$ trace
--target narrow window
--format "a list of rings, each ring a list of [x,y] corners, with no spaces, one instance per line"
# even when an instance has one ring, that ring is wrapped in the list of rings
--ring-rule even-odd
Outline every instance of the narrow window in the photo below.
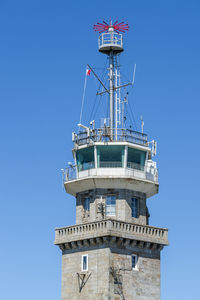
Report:
[[[85,211],[89,211],[90,209],[90,198],[85,198],[84,201],[84,209]]]
[[[88,271],[88,254],[84,255],[82,255],[82,272]]]
[[[106,197],[106,216],[115,216],[116,214],[116,196],[112,195],[110,195]]]
[[[132,198],[131,206],[132,212],[132,217],[137,218],[138,218],[138,199],[136,198]]]
[[[138,256],[134,254],[132,256],[132,270],[138,269],[137,268]]]

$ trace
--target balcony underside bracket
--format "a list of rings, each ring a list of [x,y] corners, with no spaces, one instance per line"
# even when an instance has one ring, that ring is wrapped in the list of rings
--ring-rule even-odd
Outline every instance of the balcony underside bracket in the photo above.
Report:
[[[77,273],[79,288],[79,292],[81,292],[84,286],[85,286],[91,275],[91,273],[87,274],[88,273]]]

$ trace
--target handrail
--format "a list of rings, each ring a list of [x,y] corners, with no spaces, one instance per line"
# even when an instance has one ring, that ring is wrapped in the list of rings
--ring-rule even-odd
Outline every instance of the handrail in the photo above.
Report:
[[[77,167],[75,166],[66,168],[65,173],[65,182],[87,177],[99,175],[102,176],[102,172],[98,173],[98,169],[99,170],[110,168],[113,169],[117,168],[117,172],[121,172],[121,170],[124,170],[126,176],[132,177],[141,178],[154,182],[158,182],[158,171],[156,167],[151,165],[149,166],[142,166],[138,164],[134,163],[128,162],[126,168],[123,167],[121,162],[110,162],[106,161],[108,162],[100,162],[99,164],[99,168],[92,167],[90,168],[77,171]],[[116,171],[115,174],[116,176]]]
[[[140,164],[132,162],[127,162],[127,168],[138,170],[144,171],[144,166],[143,166]]]
[[[122,34],[112,33],[104,33],[99,36],[99,48],[100,48],[105,45],[109,45],[111,44],[116,45],[122,47],[123,45],[123,39]]]
[[[100,161],[99,165],[101,169],[102,168],[122,168],[122,162],[118,161]]]
[[[148,142],[146,134],[129,129],[123,129],[121,128],[117,129],[117,130],[113,136],[111,136],[109,127],[102,127],[104,128],[92,129],[91,129],[89,133],[86,131],[79,132],[78,134],[75,134],[73,141],[78,146],[86,144],[90,144],[94,142],[112,141],[115,142],[128,142],[145,146],[148,146]]]

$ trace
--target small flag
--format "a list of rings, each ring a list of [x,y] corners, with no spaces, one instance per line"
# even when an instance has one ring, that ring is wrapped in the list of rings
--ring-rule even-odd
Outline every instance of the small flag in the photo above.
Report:
[[[91,70],[87,68],[86,71],[86,75],[89,76],[91,72]]]

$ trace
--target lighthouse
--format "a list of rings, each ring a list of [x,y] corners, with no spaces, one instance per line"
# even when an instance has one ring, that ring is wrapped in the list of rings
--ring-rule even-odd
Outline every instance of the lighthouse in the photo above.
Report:
[[[82,124],[80,119],[78,132],[72,134],[73,147],[72,151],[74,160],[66,169],[64,176],[64,185],[67,193],[74,196],[76,203],[76,225],[69,226],[55,229],[55,245],[58,245],[62,253],[62,283],[61,300],[68,300],[86,299],[91,300],[160,300],[160,254],[164,246],[168,245],[168,229],[160,228],[149,225],[149,212],[147,206],[147,199],[158,193],[158,173],[154,157],[156,153],[156,141],[148,141],[148,137],[143,131],[143,125],[141,132],[126,127],[125,106],[127,102],[126,97],[122,98],[121,90],[133,84],[133,82],[121,83],[119,56],[124,51],[123,42],[124,34],[129,28],[128,24],[121,22],[107,22],[94,24],[94,30],[99,32],[98,43],[99,52],[108,57],[107,78],[105,83],[100,79],[93,68],[89,64],[87,70],[100,82],[101,90],[97,92],[98,96],[107,98],[109,110],[108,117],[102,116],[99,127],[96,120],[88,120],[89,124]]]

